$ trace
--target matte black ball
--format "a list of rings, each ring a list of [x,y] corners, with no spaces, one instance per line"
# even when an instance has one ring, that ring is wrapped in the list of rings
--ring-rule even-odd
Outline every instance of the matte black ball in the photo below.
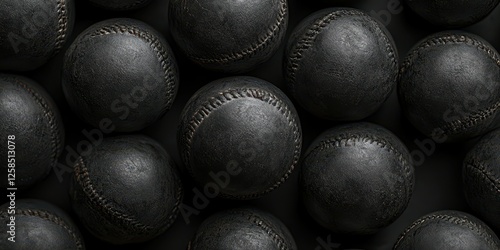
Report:
[[[66,52],[63,69],[63,89],[67,100],[73,110],[86,122],[96,127],[100,127],[103,122],[112,123],[116,131],[127,132],[140,130],[150,125],[164,115],[170,108],[173,103],[177,93],[179,79],[176,61],[168,44],[160,34],[147,24],[137,20],[121,18],[106,20],[93,25],[80,34]]]
[[[500,128],[484,136],[469,152],[466,156],[463,166],[463,176],[465,196],[468,203],[478,214],[486,222],[494,228],[500,229]]]
[[[0,206],[0,217],[2,224],[2,230],[0,230],[0,249],[18,250],[27,249],[53,249],[76,250],[85,250],[85,243],[77,227],[68,215],[61,209],[51,204],[41,200],[29,199],[19,199],[12,202],[8,202]]]
[[[51,58],[60,52],[71,34],[74,24],[75,13],[74,0],[60,0],[56,1],[44,0],[2,0],[0,3],[0,71],[26,71],[35,69],[43,65]]]
[[[96,237],[114,244],[123,244],[147,241],[166,231],[172,225],[178,214],[178,208],[183,196],[181,183],[174,162],[163,148],[156,141],[144,136],[119,136],[105,139],[89,153],[80,157],[75,165],[70,194],[73,208],[85,227]]]
[[[4,141],[4,145],[0,150],[0,158],[5,161],[0,167],[1,174],[0,185],[3,188],[9,187],[28,188],[45,178],[49,174],[51,169],[56,166],[64,145],[64,126],[58,108],[45,89],[32,80],[21,76],[4,74],[0,74],[0,137]],[[12,183],[7,179],[13,179]]]
[[[462,27],[470,25],[480,21],[491,13],[494,8],[498,5],[499,0],[485,0],[481,1],[459,0],[406,0],[406,2],[413,11],[424,19],[433,24],[444,27],[453,28]]]
[[[430,250],[457,249],[468,249],[495,250],[500,249],[500,241],[493,231],[483,222],[471,215],[460,211],[438,211],[424,216],[418,219],[403,232],[395,244],[393,250],[417,250],[421,249]]]
[[[350,121],[363,119],[377,111],[387,98],[396,85],[399,68],[397,50],[390,34],[382,24],[362,11],[348,8],[331,8],[316,12],[304,19],[295,29],[291,36],[286,49],[283,69],[289,91],[302,107],[313,114],[324,119]]]
[[[439,143],[455,141],[462,141],[485,133],[500,126],[500,68],[499,63],[500,57],[494,48],[480,37],[459,31],[450,31],[435,34],[423,39],[409,52],[401,69],[401,77],[398,88],[399,99],[404,114],[413,125],[425,135],[430,137]]]
[[[335,233],[348,234],[372,234],[395,221],[405,210],[410,200],[414,187],[414,169],[411,163],[411,157],[405,145],[392,133],[383,127],[369,123],[357,123],[339,126],[326,131],[317,138],[309,147],[303,158],[299,182],[299,190],[305,207],[309,213],[319,224]]]
[[[271,214],[260,210],[249,208],[240,208],[220,212],[213,215],[208,218],[201,224],[192,240],[190,242],[187,249],[192,250],[259,250],[282,249],[296,250],[297,248],[292,235],[285,225],[281,221]]]
[[[285,94],[272,84],[260,79],[252,77],[232,77],[218,80],[206,85],[194,94],[186,105],[181,115],[181,121],[178,132],[178,144],[185,166],[197,184],[213,196],[236,199],[250,199],[259,197],[279,187],[289,176],[298,162],[301,150],[302,136],[299,118],[292,104]]]
[[[145,6],[151,2],[151,0],[89,0],[92,4],[101,8],[116,11],[120,11],[135,10],[141,8]]]
[[[169,5],[169,20],[171,32],[178,45],[187,57],[194,62],[208,69],[226,72],[244,72],[255,68],[272,57],[278,49],[284,38],[288,22],[288,7],[287,0],[254,0],[250,1],[230,0],[212,0],[196,1],[170,0]]]

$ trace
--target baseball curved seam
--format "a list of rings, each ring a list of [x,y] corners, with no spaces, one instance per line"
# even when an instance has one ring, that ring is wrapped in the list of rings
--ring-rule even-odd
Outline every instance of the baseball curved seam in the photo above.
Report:
[[[43,219],[53,223],[61,227],[67,231],[68,233],[73,239],[78,250],[79,249],[84,249],[82,241],[80,239],[75,232],[75,229],[74,229],[69,225],[64,222],[64,220],[55,215],[52,214],[45,211],[26,209],[20,209],[16,210],[16,215],[18,215],[31,216]],[[2,213],[2,215],[0,215],[0,218],[8,218],[8,217],[7,213]]]
[[[442,220],[458,225],[464,225],[469,229],[477,233],[484,239],[485,239],[490,246],[496,246],[490,234],[484,234],[484,228],[480,225],[468,219],[460,218],[452,216],[439,214],[437,215],[429,215],[419,219],[416,221],[408,228],[401,234],[393,248],[396,249],[409,232],[418,226],[428,221],[435,220]]]
[[[285,239],[282,238],[279,234],[275,232],[271,226],[267,225],[263,219],[257,215],[253,213],[250,213],[246,215],[248,220],[250,221],[266,232],[277,245],[280,250],[289,250],[289,248],[287,247]]]
[[[174,206],[170,212],[168,217],[166,225],[164,228],[170,228],[170,227],[174,222],[178,215],[178,209],[180,205],[183,194],[182,183],[181,185],[180,180],[177,180],[178,188],[176,194],[176,202]]]
[[[486,170],[486,168],[479,161],[471,160],[467,162],[466,163],[466,167],[471,170],[475,170],[478,173],[484,177],[484,179],[488,181],[492,188],[496,191],[500,193],[500,179],[495,178],[494,174]]]
[[[411,54],[407,56],[400,71],[400,76],[404,74],[413,64],[416,58],[425,50],[432,46],[450,44],[463,44],[475,46],[480,51],[485,53],[500,67],[500,58],[498,54],[482,42],[472,37],[464,35],[458,35],[450,34],[444,37],[435,37],[421,44],[411,52]],[[459,134],[473,127],[483,121],[493,116],[500,108],[500,102],[498,102],[489,107],[470,114],[464,118],[449,122],[437,128],[433,132],[433,136],[447,136]]]
[[[78,160],[74,168],[75,178],[82,189],[86,195],[85,199],[93,205],[93,207],[99,208],[99,211],[103,213],[105,217],[111,218],[113,220],[119,222],[117,223],[127,227],[131,227],[141,232],[148,232],[153,231],[153,228],[140,222],[135,218],[124,213],[118,211],[101,195],[98,192],[94,187],[90,179],[88,171],[81,156]]]
[[[66,0],[58,0],[57,3],[58,25],[58,31],[57,29],[58,34],[56,38],[55,47],[55,51],[54,49],[53,55],[57,54],[62,48],[66,40],[68,27],[68,12],[66,4]]]
[[[242,50],[238,52],[233,52],[230,54],[225,54],[218,58],[206,58],[189,55],[191,59],[203,64],[217,63],[218,64],[226,64],[235,61],[241,60],[245,58],[254,55],[258,51],[262,49],[267,45],[274,39],[275,39],[280,31],[283,27],[283,23],[285,22],[288,11],[287,0],[280,0],[280,8],[279,12],[278,17],[275,23],[267,29],[267,33],[264,37],[259,37],[257,42]]]
[[[404,158],[403,154],[400,152],[392,145],[388,142],[382,139],[369,135],[362,135],[351,134],[347,135],[341,135],[334,138],[330,138],[322,141],[305,155],[304,159],[308,157],[311,153],[317,151],[321,151],[332,147],[339,148],[346,146],[349,141],[356,140],[363,142],[367,142],[371,144],[375,144],[395,155],[396,155],[399,161],[403,167],[407,177],[411,177],[411,166],[408,161]],[[411,188],[408,189],[410,190],[406,190],[410,198],[413,192]],[[410,178],[410,182],[411,186],[414,186],[414,182],[413,178]]]
[[[90,34],[85,35],[91,37],[91,38],[104,35],[115,34],[129,34],[142,39],[149,43],[152,48],[156,53],[157,57],[160,61],[161,66],[164,72],[164,79],[167,85],[166,96],[166,102],[162,110],[162,114],[171,108],[173,102],[173,98],[175,94],[175,79],[172,59],[164,48],[163,49],[162,43],[157,37],[144,31],[139,28],[132,25],[125,25],[113,24],[104,27]]]
[[[296,73],[300,67],[300,62],[303,57],[304,52],[311,48],[317,37],[322,31],[325,28],[333,21],[341,17],[361,15],[368,17],[364,12],[353,10],[338,10],[324,16],[313,23],[312,28],[307,29],[300,39],[291,49],[290,56],[287,60],[286,71],[288,72],[285,75],[291,94],[295,97]],[[377,22],[370,19],[368,20],[373,24],[378,34],[383,34],[378,38],[382,37],[386,46],[386,50],[390,59],[397,68],[397,62],[395,56],[395,52],[389,40],[384,32],[380,28]],[[395,74],[394,81],[397,81],[398,74]]]
[[[301,140],[300,129],[295,118],[292,117],[292,112],[283,101],[273,94],[262,89],[250,88],[244,89],[230,89],[220,93],[216,96],[210,98],[210,101],[205,102],[200,109],[197,110],[186,125],[188,132],[183,135],[184,149],[182,153],[183,159],[189,173],[194,177],[194,174],[189,162],[192,140],[197,129],[209,115],[223,105],[233,100],[244,98],[254,98],[265,102],[277,108],[285,117],[292,128],[294,137],[295,145],[293,161],[289,169],[279,181],[263,192],[255,194],[238,196],[222,195],[228,198],[243,199],[258,197],[275,189],[288,179],[289,176],[299,161],[301,149]]]
[[[54,167],[57,165],[59,148],[58,146],[61,142],[61,138],[59,136],[59,128],[57,123],[55,120],[55,116],[46,101],[37,93],[30,88],[18,78],[14,77],[14,79],[18,85],[28,92],[36,101],[42,108],[44,112],[44,116],[47,118],[51,131],[50,136],[51,134],[51,140],[52,152],[51,156],[52,160],[52,166],[50,167]]]

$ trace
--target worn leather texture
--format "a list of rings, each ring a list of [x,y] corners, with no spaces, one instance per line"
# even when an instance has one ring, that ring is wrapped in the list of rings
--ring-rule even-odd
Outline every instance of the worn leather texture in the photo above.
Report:
[[[458,211],[447,210],[430,213],[418,219],[404,231],[393,247],[394,250],[415,250],[419,249],[434,250],[452,249],[455,250],[470,250],[474,249],[489,250],[495,250],[500,249],[500,241],[494,233],[486,224],[475,217],[467,213]]]
[[[277,218],[273,215],[267,212],[252,208],[238,208],[219,212],[205,219],[199,227],[193,238],[186,249],[189,250],[282,250],[286,249],[291,250],[297,250],[296,244],[292,235],[285,225]]]
[[[488,15],[498,5],[499,1],[497,0],[471,1],[467,0],[405,0],[406,4],[417,14],[429,22],[435,25],[447,28],[456,28],[468,26],[480,21]]]
[[[500,229],[500,128],[484,136],[469,152],[464,159],[463,170],[463,176],[465,196],[468,203],[478,214],[478,216],[493,228]]]
[[[123,244],[147,241],[166,231],[176,219],[178,214],[178,208],[183,196],[183,190],[175,164],[165,150],[155,141],[148,137],[140,135],[127,135],[107,138],[88,153],[84,153],[76,163],[70,190],[70,196],[73,209],[84,226],[97,238],[115,244]]]
[[[180,49],[194,62],[206,68],[218,71],[236,73],[246,72],[251,70],[266,61],[275,54],[283,40],[287,29],[289,12],[287,0],[208,0],[198,1],[170,0],[169,5],[169,22],[171,33]]]
[[[404,114],[413,125],[422,133],[440,143],[444,142],[463,141],[481,135],[500,126],[500,75],[499,56],[495,49],[487,42],[481,38],[472,34],[460,31],[445,31],[428,36],[415,45],[406,57],[401,69],[401,76],[398,88],[399,100]]]
[[[31,187],[43,179],[48,175],[52,168],[56,166],[64,144],[64,128],[59,111],[54,102],[45,89],[32,80],[22,76],[6,74],[0,74],[0,137],[5,142],[5,146],[0,149],[0,157],[6,161],[0,165],[1,176],[0,185],[2,188],[13,187],[24,189]],[[7,141],[9,135],[14,135],[15,139],[10,141],[14,142],[15,162],[15,176],[14,185],[9,185],[8,178],[8,166],[7,162],[8,156],[8,145]]]
[[[115,11],[122,11],[135,10],[141,8],[145,6],[151,2],[151,0],[89,0],[92,4],[101,8],[102,8]]]
[[[219,186],[221,196],[234,199],[250,199],[257,198],[266,194],[280,186],[288,177],[296,166],[300,156],[302,141],[302,134],[299,118],[293,105],[283,92],[269,82],[253,77],[240,76],[220,79],[212,82],[203,87],[192,96],[186,105],[181,115],[181,120],[178,131],[178,147],[187,171],[198,185],[203,188],[210,183],[217,182],[213,175],[218,174],[225,176]],[[240,169],[232,172],[231,169]]]
[[[0,218],[2,222],[2,229],[0,232],[0,249],[19,250],[46,249],[75,250],[85,250],[85,244],[78,228],[67,213],[59,208],[47,202],[36,199],[20,199],[15,201],[15,205],[16,215],[8,214],[10,203],[6,203],[0,206]],[[10,216],[15,216],[15,243],[8,240],[11,235],[7,232],[11,228],[5,225],[10,223]]]
[[[5,71],[26,71],[35,69],[41,66],[58,53],[59,53],[71,34],[74,25],[75,13],[74,0],[3,0],[0,4],[0,70]]]
[[[175,58],[168,44],[162,36],[151,27],[143,22],[131,19],[120,18],[106,20],[93,25],[81,33],[75,40],[65,54],[63,70],[62,85],[66,98],[73,111],[85,121],[95,127],[99,127],[103,119],[110,119],[117,132],[128,132],[140,130],[150,125],[164,115],[170,108],[176,96],[179,82],[178,70]]]
[[[307,17],[297,25],[288,42],[283,63],[284,76],[290,93],[304,109],[318,117],[331,120],[348,121],[360,120],[376,112],[389,96],[396,84],[399,66],[397,49],[391,35],[381,23],[361,10],[346,8],[327,8],[314,13]]]
[[[381,126],[369,123],[353,123],[335,127],[326,131],[314,140],[307,150],[302,160],[299,183],[299,190],[303,204],[307,211],[316,222],[335,233],[359,235],[375,233],[395,220],[404,212],[411,198],[415,183],[414,169],[411,163],[411,157],[405,145],[391,132]]]

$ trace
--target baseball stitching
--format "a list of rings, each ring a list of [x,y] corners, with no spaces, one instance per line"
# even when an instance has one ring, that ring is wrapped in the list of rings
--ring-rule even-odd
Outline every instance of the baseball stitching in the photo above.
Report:
[[[59,150],[59,146],[61,143],[61,139],[59,136],[59,129],[58,124],[56,121],[55,116],[53,112],[48,104],[40,95],[30,88],[26,84],[16,77],[13,77],[14,81],[21,87],[30,94],[38,104],[42,107],[44,114],[48,121],[51,131],[51,140],[52,152],[51,156],[52,160],[52,166],[50,167],[54,167],[57,165]]]
[[[370,21],[375,29],[379,38],[383,38],[384,42],[386,45],[386,51],[394,66],[397,67],[397,61],[395,57],[395,52],[389,40],[384,32],[380,28],[377,22],[373,20],[363,12],[356,10],[346,9],[348,10],[342,9],[330,13],[315,21],[306,31],[290,51],[290,55],[287,59],[286,64],[286,72],[285,76],[287,81],[290,92],[295,97],[296,74],[300,67],[300,62],[305,52],[312,47],[317,37],[322,31],[325,28],[333,21],[339,18],[351,16],[361,16],[366,17],[368,21]],[[392,80],[397,81],[397,73]]]
[[[161,113],[164,113],[171,108],[175,94],[175,85],[176,87],[174,67],[172,59],[160,40],[156,36],[149,33],[145,31],[140,28],[130,25],[112,24],[101,28],[91,33],[86,35],[92,38],[105,35],[114,34],[129,34],[142,39],[149,43],[152,48],[157,54],[157,56],[160,61],[161,66],[165,73],[164,79],[167,85],[166,99],[166,103],[163,108]]]
[[[493,173],[489,171],[488,170],[479,160],[473,159],[469,159],[465,164],[467,169],[472,172],[472,171],[475,172],[485,178],[483,178],[483,179],[488,181],[489,185],[492,189],[492,191],[496,191],[496,192],[500,193],[500,179]]]
[[[396,249],[404,239],[408,233],[415,228],[428,221],[435,220],[439,220],[449,222],[457,225],[461,225],[465,226],[469,229],[477,233],[484,239],[485,239],[488,245],[495,247],[495,243],[493,240],[491,235],[484,232],[487,232],[483,226],[478,224],[467,218],[462,218],[454,216],[443,214],[432,214],[423,217],[414,222],[411,226],[404,231],[397,241],[393,248]]]
[[[231,89],[220,92],[217,96],[211,97],[209,101],[205,102],[194,114],[186,126],[187,130],[182,137],[184,148],[182,152],[183,159],[189,173],[193,176],[195,176],[189,162],[192,140],[197,129],[210,114],[225,104],[231,101],[244,98],[255,98],[271,105],[280,111],[288,121],[288,123],[292,128],[295,141],[295,145],[293,161],[289,169],[279,181],[265,191],[260,193],[233,197],[228,195],[223,195],[230,198],[244,199],[258,197],[275,189],[283,183],[289,176],[298,162],[300,157],[301,147],[301,138],[300,129],[291,111],[286,104],[275,95],[262,89],[252,88],[246,88],[242,89]]]
[[[266,221],[256,214],[249,212],[250,213],[246,215],[248,220],[250,221],[257,226],[265,231],[277,245],[280,250],[289,250],[289,248],[286,243],[285,239],[278,234],[274,229],[265,222]]]
[[[250,57],[266,47],[268,45],[276,38],[279,33],[282,28],[283,30],[288,10],[287,0],[280,0],[280,7],[278,17],[275,23],[267,29],[267,33],[263,36],[259,37],[256,43],[252,44],[248,47],[238,52],[233,52],[229,54],[224,54],[219,58],[209,58],[197,57],[193,55],[188,56],[193,60],[203,64],[209,64],[213,63],[222,64],[227,64],[236,61],[244,59],[246,57]]]
[[[72,237],[75,243],[77,249],[84,249],[82,241],[80,239],[75,232],[75,230],[62,219],[55,215],[45,211],[28,209],[20,209],[16,210],[16,215],[20,215],[29,216],[40,218],[46,220],[59,226],[66,230],[68,234]],[[4,219],[8,217],[7,213],[2,212],[0,216],[0,218]]]
[[[58,53],[60,51],[64,44],[66,40],[67,33],[68,27],[68,12],[66,4],[66,0],[58,0],[57,3],[58,25],[58,31],[57,29],[58,34],[56,39],[55,48],[53,54],[54,55]]]
[[[413,64],[415,60],[422,52],[430,47],[434,46],[450,44],[464,44],[473,46],[485,53],[500,67],[500,59],[498,54],[482,42],[472,37],[464,35],[458,35],[450,34],[442,37],[434,37],[422,43],[407,56],[400,71],[400,76],[402,76]],[[470,114],[469,116],[454,121],[448,122],[433,131],[433,136],[447,136],[459,134],[464,132],[496,114],[497,111],[500,110],[500,101],[488,108],[482,109]]]

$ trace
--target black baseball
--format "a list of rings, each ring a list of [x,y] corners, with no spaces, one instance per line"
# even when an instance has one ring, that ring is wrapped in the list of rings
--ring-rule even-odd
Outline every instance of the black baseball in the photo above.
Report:
[[[402,66],[400,80],[398,87],[399,100],[404,114],[413,125],[424,134],[439,143],[465,140],[481,135],[500,126],[500,57],[494,48],[486,41],[475,35],[459,31],[448,31],[431,35],[418,43],[408,54]]]
[[[6,161],[0,165],[1,174],[0,187],[28,188],[45,178],[58,163],[58,159],[62,151],[64,143],[64,126],[58,108],[44,88],[32,80],[21,76],[4,74],[0,74],[0,136],[6,145],[0,149],[0,158]]]
[[[121,18],[107,20],[94,24],[78,36],[65,54],[63,69],[63,90],[69,104],[76,114],[88,123],[96,127],[102,127],[102,123],[112,123],[114,130],[121,132],[136,131],[145,128],[163,116],[170,108],[176,96],[179,82],[177,65],[173,54],[168,44],[162,36],[150,26],[137,20]]]
[[[398,239],[393,248],[395,250],[417,250],[421,249],[430,250],[457,249],[467,249],[496,250],[500,249],[500,241],[493,231],[483,222],[471,215],[463,212],[447,210],[448,211],[440,211],[428,214],[418,219],[404,231]]]
[[[178,214],[178,210],[182,197],[182,187],[175,164],[166,151],[156,142],[148,137],[136,135],[129,135],[116,137],[106,138],[88,153],[82,155],[75,164],[70,194],[73,209],[86,228],[96,237],[114,244],[123,244],[147,241],[166,231],[172,225]]]
[[[263,80],[252,77],[231,77],[217,80],[203,87],[194,94],[186,105],[181,115],[181,121],[178,132],[178,146],[186,168],[197,184],[213,196],[219,195],[226,198],[239,199],[250,199],[259,197],[279,187],[289,176],[299,160],[302,140],[302,136],[299,118],[292,104],[285,94],[272,84]]]
[[[339,126],[326,131],[322,134],[311,144],[303,157],[299,182],[299,189],[303,204],[313,219],[321,225],[335,233],[348,234],[372,234],[395,221],[405,210],[410,200],[414,187],[414,169],[411,162],[411,157],[405,145],[392,133],[383,127],[369,123],[353,123]]]
[[[272,57],[278,49],[284,38],[288,23],[288,5],[287,0],[254,0],[250,1],[230,0],[210,0],[198,1],[170,0],[169,5],[169,20],[171,32],[179,47],[189,59],[203,67],[214,70],[233,73],[249,71]]]
[[[468,203],[478,214],[483,220],[496,229],[500,229],[500,140],[500,128],[485,135],[469,152],[466,156],[463,166],[463,179],[465,195]]]
[[[152,1],[150,0],[89,0],[92,4],[101,8],[116,11],[122,11],[135,10],[143,7],[147,5]]]
[[[291,94],[305,110],[324,119],[348,121],[363,119],[377,111],[387,98],[396,85],[399,67],[397,50],[394,42],[388,30],[379,22],[361,10],[346,8],[332,8],[322,10],[312,14],[303,20],[295,29],[291,36],[286,49],[283,68],[287,86]]]
[[[187,248],[189,250],[220,250],[224,249],[239,250],[248,250],[281,249],[296,250],[297,248],[293,236],[287,228],[278,218],[267,212],[251,208],[241,208],[223,211],[215,214],[206,219],[200,226]]]
[[[74,25],[75,13],[74,0],[2,0],[0,4],[0,70],[5,71],[24,71],[33,70],[43,65],[51,58],[60,52],[71,34]]]
[[[18,250],[29,249],[64,249],[85,250],[85,244],[79,230],[70,217],[61,209],[51,204],[41,200],[31,199],[22,199],[16,200],[14,195],[14,199],[0,206],[0,219],[2,223],[2,230],[0,230],[0,249]]]

